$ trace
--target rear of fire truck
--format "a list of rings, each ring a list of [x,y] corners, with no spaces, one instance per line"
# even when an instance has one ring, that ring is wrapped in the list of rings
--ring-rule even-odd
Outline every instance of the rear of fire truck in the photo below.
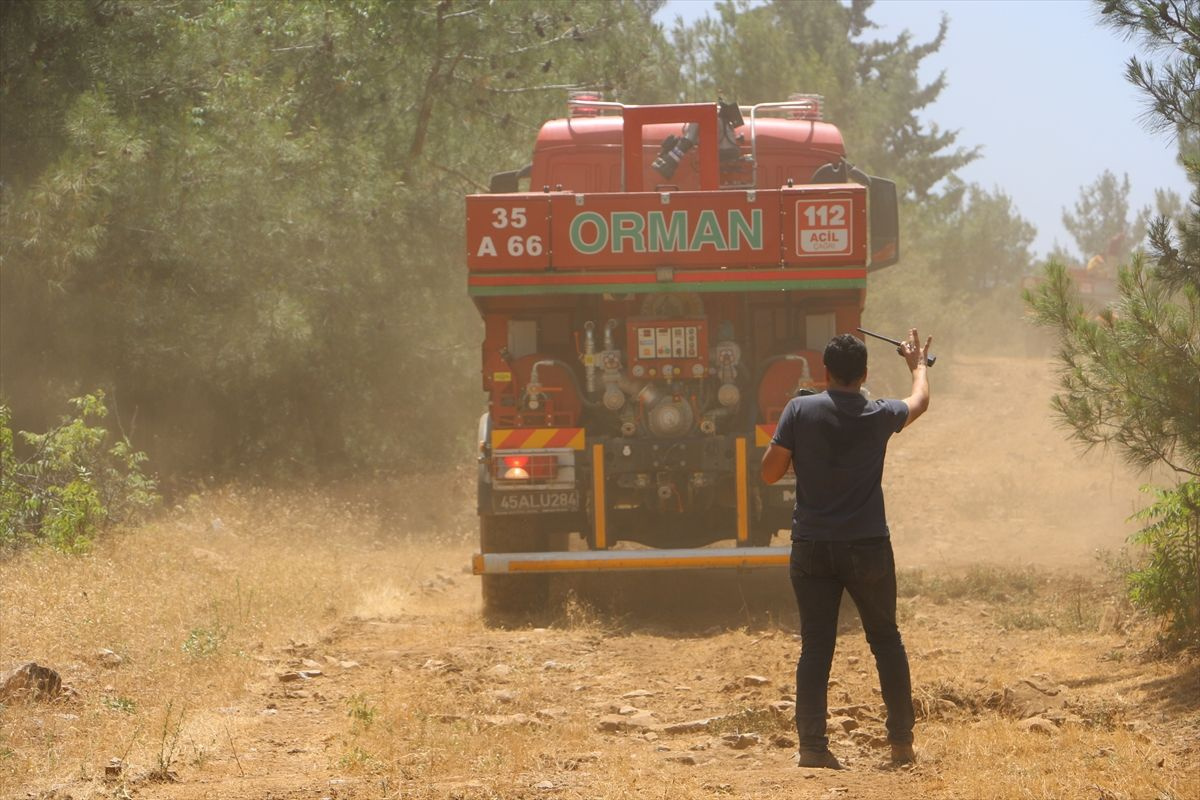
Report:
[[[631,106],[575,96],[567,118],[546,122],[538,136],[530,166],[492,177],[492,193],[467,197],[468,288],[484,320],[482,382],[489,401],[478,428],[480,547],[473,570],[482,576],[485,617],[493,621],[545,607],[551,574],[588,571],[741,568],[785,565],[788,548],[771,546],[773,536],[790,525],[795,483],[762,484],[756,466],[784,407],[797,392],[825,388],[821,351],[831,337],[859,326],[868,272],[897,262],[899,250],[895,185],[851,166],[836,127],[822,120],[817,95],[741,108],[727,103]]]

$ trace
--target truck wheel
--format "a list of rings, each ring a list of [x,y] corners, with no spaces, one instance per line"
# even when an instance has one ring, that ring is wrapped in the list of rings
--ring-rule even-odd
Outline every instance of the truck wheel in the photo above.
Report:
[[[749,540],[749,545],[757,547],[764,547],[770,545],[778,529],[775,528],[759,527],[752,526],[750,531]]]
[[[497,626],[517,621],[521,618],[546,609],[549,593],[549,575],[482,575],[483,618],[487,626]],[[546,535],[537,519],[528,517],[480,516],[480,543],[482,553],[540,552],[546,549]]]

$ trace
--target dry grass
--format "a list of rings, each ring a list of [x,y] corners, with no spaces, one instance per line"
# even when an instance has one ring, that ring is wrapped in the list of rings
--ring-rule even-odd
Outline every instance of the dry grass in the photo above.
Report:
[[[1140,690],[1148,674],[1190,680],[1161,665],[1141,665],[1109,675],[1095,671],[1094,635],[1071,640],[1017,631],[1012,637],[989,630],[997,645],[985,648],[977,635],[960,638],[961,650],[930,646],[947,638],[943,627],[963,624],[953,615],[939,615],[935,624],[919,626],[912,637],[919,698],[956,696],[960,707],[926,715],[918,731],[923,764],[912,774],[882,770],[882,756],[843,738],[834,742],[854,771],[805,779],[791,766],[789,749],[771,747],[770,736],[788,733],[788,722],[766,712],[768,702],[788,693],[796,644],[782,632],[734,630],[708,636],[677,638],[635,632],[599,639],[581,629],[522,631],[502,639],[466,624],[429,640],[422,654],[447,666],[431,674],[414,659],[394,670],[406,675],[374,700],[371,723],[351,728],[340,746],[357,757],[358,774],[404,788],[404,797],[496,797],[539,796],[613,798],[633,796],[700,798],[722,793],[765,798],[794,797],[798,787],[851,787],[855,797],[1029,798],[1096,797],[1191,797],[1200,784],[1196,775],[1195,708],[1184,724],[1146,724],[1156,699]],[[995,698],[1010,684],[1030,675],[1031,668],[1045,668],[1070,682],[1075,720],[1064,723],[1052,737],[1025,731]],[[626,703],[654,710],[663,723],[724,714],[728,720],[702,732],[675,735],[598,732],[597,719]],[[848,630],[835,666],[834,703],[878,705],[866,645]],[[759,733],[762,743],[743,755],[724,746],[721,733]],[[540,710],[545,722],[495,726],[492,719],[522,713],[536,720]],[[771,680],[762,690],[741,687],[737,678],[753,671]],[[655,692],[646,698],[622,699],[622,694],[639,688]],[[699,764],[686,766],[670,759],[690,754]],[[501,678],[493,672],[497,662],[509,668]],[[865,728],[879,736],[881,724],[868,722]],[[546,669],[545,658],[554,657],[557,667]]]
[[[340,618],[399,608],[452,534],[458,521],[417,506],[413,520],[373,498],[352,503],[314,494],[240,493],[230,490],[189,499],[163,519],[136,531],[106,538],[85,558],[40,551],[23,553],[0,566],[0,670],[31,660],[55,669],[78,695],[49,705],[14,706],[0,711],[0,797],[8,798],[13,787],[44,787],[99,777],[110,758],[120,758],[144,771],[202,764],[214,753],[231,750],[227,726],[204,717],[235,702],[263,672],[272,649],[290,642],[315,642]],[[118,667],[104,667],[97,653],[109,649],[122,659]],[[397,546],[420,536],[431,546],[411,549]],[[391,487],[416,497],[415,486]],[[408,539],[396,532],[404,524]]]
[[[790,694],[797,648],[790,625],[761,613],[748,617],[738,592],[705,588],[727,612],[679,626],[648,613],[601,611],[604,587],[567,598],[547,627],[497,631],[482,628],[477,583],[460,571],[473,547],[469,476],[457,476],[445,503],[431,502],[427,487],[417,483],[320,495],[222,492],[194,499],[152,526],[107,540],[85,559],[29,552],[0,566],[0,668],[32,659],[58,669],[79,697],[54,704],[14,704],[0,711],[0,798],[303,798],[626,798],[798,797],[1061,798],[1191,798],[1200,790],[1200,701],[1195,664],[1146,662],[1137,655],[1151,637],[1126,616],[1124,632],[1096,633],[1095,613],[1112,597],[1104,582],[1036,570],[988,567],[904,573],[901,614],[923,716],[917,732],[921,764],[915,772],[885,770],[881,751],[848,736],[835,736],[834,748],[852,768],[839,774],[796,770],[791,748],[774,746],[770,737],[791,735],[789,722],[767,708]],[[861,727],[871,736],[882,734],[873,664],[856,622],[848,617],[835,660],[831,704],[867,706]],[[1068,693],[1069,717],[1050,736],[1022,731],[1002,700],[1005,686],[1036,675]],[[627,705],[651,711],[660,723],[723,716],[706,732],[601,732],[599,720]],[[280,683],[278,673],[304,667],[307,658],[326,674],[309,682]],[[122,780],[103,782],[103,766],[114,756],[131,765]],[[721,737],[733,733],[758,733],[759,743],[735,751]],[[123,657],[119,667],[105,668],[93,656],[102,647]],[[179,782],[154,782],[149,775],[165,767]],[[769,679],[761,688],[742,683],[751,673]]]
[[[941,722],[923,726],[924,754],[933,774],[929,789],[940,796],[970,798],[1066,798],[1070,797],[1185,798],[1193,796],[1198,785],[1194,773],[1189,776],[1180,762],[1169,763],[1164,753],[1133,733],[1083,725],[1064,726],[1054,737],[1031,734],[1017,729],[1014,720],[996,716],[961,725]]]

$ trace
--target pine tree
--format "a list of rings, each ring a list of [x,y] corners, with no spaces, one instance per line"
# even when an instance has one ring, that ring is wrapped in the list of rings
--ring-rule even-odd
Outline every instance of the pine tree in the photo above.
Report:
[[[1131,186],[1127,174],[1119,180],[1110,170],[1105,170],[1095,182],[1082,189],[1072,211],[1063,210],[1062,219],[1063,225],[1075,241],[1083,262],[1099,257],[1107,264],[1120,264],[1125,262],[1136,246],[1140,244],[1146,233],[1149,209],[1140,210],[1130,221],[1129,195]]]
[[[1128,37],[1137,38],[1147,50],[1167,56],[1161,66],[1131,58],[1127,77],[1147,96],[1150,129],[1176,133],[1194,191],[1181,219],[1158,218],[1149,225],[1149,254],[1137,252],[1118,276],[1118,302],[1095,317],[1083,308],[1063,265],[1052,261],[1046,268],[1046,281],[1026,298],[1039,323],[1055,331],[1060,341],[1061,391],[1054,399],[1055,410],[1077,439],[1088,446],[1110,445],[1136,468],[1164,467],[1174,479],[1138,517],[1148,523],[1133,539],[1146,547],[1146,563],[1129,576],[1132,599],[1164,621],[1166,640],[1176,644],[1193,642],[1200,631],[1200,279],[1200,166],[1190,148],[1200,133],[1197,78],[1200,73],[1200,9],[1195,2],[1153,3],[1136,0],[1102,0],[1099,4],[1103,22]]]
[[[747,0],[725,0],[716,4],[716,17],[705,17],[690,26],[680,25],[673,30],[674,47],[681,61],[673,89],[680,100],[709,101],[719,94],[743,104],[783,100],[796,92],[823,94],[825,116],[841,129],[853,162],[870,173],[888,177],[913,197],[925,198],[940,181],[977,157],[977,150],[955,147],[957,134],[921,120],[918,113],[936,100],[945,85],[944,75],[922,85],[918,73],[922,61],[942,46],[949,26],[944,21],[935,39],[915,45],[906,31],[893,40],[876,40],[865,36],[874,26],[868,15],[874,0],[793,2],[779,0],[753,5]]]

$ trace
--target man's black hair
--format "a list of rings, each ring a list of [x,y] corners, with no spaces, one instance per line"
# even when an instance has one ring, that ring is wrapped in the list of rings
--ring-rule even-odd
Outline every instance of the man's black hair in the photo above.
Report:
[[[846,333],[834,337],[825,348],[822,361],[834,379],[843,384],[849,384],[863,377],[867,368],[867,349],[863,341],[851,334]]]

